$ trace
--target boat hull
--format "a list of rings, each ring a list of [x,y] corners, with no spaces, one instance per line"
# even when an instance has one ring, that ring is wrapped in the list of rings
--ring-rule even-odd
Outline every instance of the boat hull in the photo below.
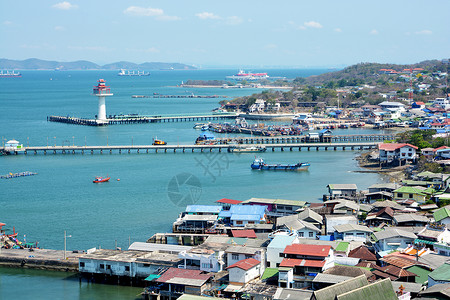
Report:
[[[279,164],[252,164],[251,167],[254,170],[265,170],[278,171],[276,170],[285,171],[307,171],[310,165],[308,164],[297,164],[293,165]]]
[[[93,183],[97,183],[108,182],[110,179],[110,177],[106,177],[108,178],[95,179],[94,178]]]

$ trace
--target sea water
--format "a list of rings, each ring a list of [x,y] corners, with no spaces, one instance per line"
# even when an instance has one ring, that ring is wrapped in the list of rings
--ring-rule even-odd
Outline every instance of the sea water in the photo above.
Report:
[[[36,176],[0,180],[0,222],[6,223],[8,228],[15,226],[19,239],[26,237],[27,242],[38,241],[40,247],[58,249],[64,248],[64,231],[72,236],[66,240],[68,249],[84,250],[92,247],[113,248],[117,245],[125,250],[133,241],[145,241],[155,233],[170,231],[172,223],[187,204],[213,205],[221,198],[244,200],[254,197],[287,199],[318,202],[327,191],[326,185],[334,183],[355,183],[361,190],[381,180],[378,175],[355,173],[359,168],[354,158],[358,151],[296,151],[268,151],[262,155],[268,163],[285,163],[308,162],[312,165],[307,172],[262,172],[249,169],[255,154],[211,153],[138,153],[71,154],[23,155],[0,157],[0,174],[25,171],[38,172]],[[93,118],[97,111],[97,98],[91,95],[92,88],[101,77],[106,80],[115,96],[106,98],[108,115],[136,113],[142,115],[187,114],[207,113],[219,106],[218,101],[259,92],[258,89],[183,88],[176,86],[189,79],[222,79],[227,75],[233,74],[233,70],[197,70],[193,71],[155,71],[146,77],[119,77],[115,71],[24,71],[22,78],[0,79],[0,134],[3,142],[14,138],[26,146],[65,145],[127,145],[150,144],[155,136],[171,144],[192,144],[201,131],[193,129],[194,122],[156,123],[93,127],[47,122],[47,115],[57,115]],[[56,286],[57,298],[67,294],[74,298],[95,298],[108,290],[129,298],[129,289],[80,284],[69,275],[23,270],[10,270],[1,268],[0,273],[0,297],[7,294],[7,286],[31,283],[37,287]],[[221,95],[229,98],[132,98],[131,95],[154,95],[152,93],[184,95]],[[292,78],[320,73],[326,70],[272,70],[268,75]],[[374,133],[375,131],[360,129],[335,130],[334,134]],[[111,176],[110,182],[99,184],[92,183],[94,176]],[[44,293],[44,298],[53,297]],[[220,138],[227,135],[215,134]]]

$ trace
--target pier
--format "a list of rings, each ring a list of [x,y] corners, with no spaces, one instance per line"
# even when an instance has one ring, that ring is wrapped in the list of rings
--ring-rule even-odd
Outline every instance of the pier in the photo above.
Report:
[[[111,115],[104,120],[82,118],[66,116],[48,116],[46,121],[52,122],[56,122],[70,124],[90,126],[99,126],[123,124],[153,123],[172,122],[208,121],[226,119],[235,119],[238,114],[232,113],[224,113],[222,114],[206,114],[194,115],[196,114],[188,115],[164,115],[166,116],[158,115],[153,116],[137,115]]]
[[[192,153],[196,152],[200,153],[207,152],[230,152],[237,145],[223,144],[215,144],[211,145],[124,145],[88,146],[38,146],[24,147],[22,151],[18,152],[10,152],[10,154],[16,154],[23,153],[24,155],[33,154],[111,154],[116,153],[120,154],[125,153]],[[308,151],[313,150],[317,151],[322,150],[361,150],[377,148],[378,142],[361,142],[340,143],[290,143],[264,144],[268,152],[269,151]]]

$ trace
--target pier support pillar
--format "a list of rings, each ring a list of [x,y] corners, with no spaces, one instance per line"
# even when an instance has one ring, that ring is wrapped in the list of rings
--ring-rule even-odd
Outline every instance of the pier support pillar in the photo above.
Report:
[[[137,153],[139,153],[139,149],[137,149]]]
[[[103,154],[103,151],[104,150],[100,149],[100,154]]]
[[[37,151],[35,149],[34,152],[35,156],[37,153]]]
[[[290,149],[291,152],[293,150],[291,146]]]
[[[167,148],[165,148],[164,150],[165,154],[167,152]]]
[[[183,154],[185,152],[185,148],[183,146],[182,150]]]
[[[48,154],[47,153],[46,149],[45,151],[44,149],[44,155]]]
[[[91,149],[91,155],[95,154],[94,153],[93,149],[92,151]]]
[[[132,149],[128,149],[128,154],[130,154],[131,150]]]
[[[148,154],[149,149],[147,147],[146,152]]]
[[[109,153],[112,154],[112,149],[111,150],[110,148]]]
[[[344,146],[342,150],[346,151],[345,150],[345,148]]]
[[[75,154],[75,150],[72,150],[72,154]]]
[[[310,147],[307,147],[307,150],[310,151]]]
[[[284,149],[284,148],[282,147],[280,148],[283,153]]]
[[[121,149],[119,149],[119,154],[121,154]]]
[[[337,149],[337,147],[334,147],[334,151],[338,150]]]
[[[84,150],[81,150],[82,155],[84,155]]]
[[[176,153],[176,148],[172,149],[174,150],[174,153]]]
[[[316,151],[319,151],[319,147],[316,147]]]
[[[272,146],[272,152],[276,151],[275,150],[274,146],[273,148]]]
[[[56,150],[53,150],[53,154],[56,154]]]

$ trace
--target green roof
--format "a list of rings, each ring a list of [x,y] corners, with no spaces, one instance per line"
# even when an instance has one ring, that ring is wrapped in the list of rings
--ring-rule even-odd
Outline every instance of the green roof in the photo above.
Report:
[[[316,300],[333,300],[337,296],[364,286],[368,285],[367,279],[365,275],[361,275],[359,276],[330,286],[314,291],[313,295]],[[366,297],[366,299],[371,299],[370,297]]]
[[[424,284],[428,279],[428,274],[432,271],[427,270],[416,265],[411,267],[406,269],[406,270],[415,274],[419,276],[416,276],[415,278],[415,282],[418,283]]]
[[[445,218],[450,217],[450,210],[445,207],[442,208],[434,212],[433,216],[436,222],[438,222]]]
[[[349,242],[340,242],[336,248],[335,250],[338,251],[346,252],[348,248],[349,244]]]
[[[450,283],[450,264],[446,263],[445,263],[439,267],[433,271],[434,272],[429,273],[429,277],[436,281],[449,281]]]
[[[394,290],[390,279],[388,278],[378,281],[377,281],[365,286],[357,288],[343,294],[337,295],[336,298],[338,300],[358,300],[362,299],[381,300],[399,300]]]
[[[277,268],[266,268],[261,278],[261,280],[264,280],[272,277],[278,274],[279,272]]]
[[[429,181],[424,181],[406,180],[402,180],[402,183],[408,186],[424,186],[437,185],[439,184]]]
[[[144,279],[147,281],[151,281],[160,277],[162,276],[160,275],[155,274],[151,274],[146,278]]]
[[[421,195],[423,196],[427,196],[426,195],[422,190],[414,188],[414,187],[407,186],[403,186],[398,189],[393,191],[395,193],[415,194]]]
[[[416,245],[417,243],[424,244],[433,245],[437,242],[428,241],[428,240],[419,239],[415,239],[414,242]]]

